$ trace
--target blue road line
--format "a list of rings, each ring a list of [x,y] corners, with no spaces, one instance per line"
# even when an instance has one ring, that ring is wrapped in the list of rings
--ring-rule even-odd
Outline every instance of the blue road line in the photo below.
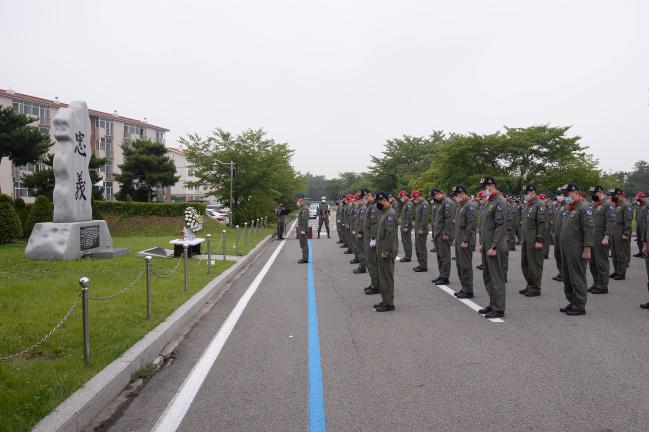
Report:
[[[326,422],[324,404],[324,395],[321,362],[319,334],[317,314],[316,295],[312,263],[313,263],[312,250],[312,241],[308,240],[309,252],[309,256],[307,280],[308,290],[308,353],[309,399],[308,403],[309,413],[309,432],[324,432],[326,429]]]

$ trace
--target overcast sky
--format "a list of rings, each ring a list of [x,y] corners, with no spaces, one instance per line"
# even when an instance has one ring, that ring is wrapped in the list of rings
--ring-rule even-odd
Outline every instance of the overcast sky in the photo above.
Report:
[[[629,169],[635,160],[649,157],[649,0],[589,0],[361,1],[357,0],[295,1],[60,1],[0,0],[0,88],[65,101],[84,99],[92,108],[141,119],[171,129],[166,145],[176,146],[176,137],[195,132],[205,135],[218,126],[233,132],[263,126],[272,138],[289,143],[296,151],[294,162],[296,169],[332,177],[344,170],[364,171],[372,154],[380,154],[386,139],[403,135],[427,135],[433,130],[488,133],[506,126],[523,127],[535,124],[571,125],[606,170]]]

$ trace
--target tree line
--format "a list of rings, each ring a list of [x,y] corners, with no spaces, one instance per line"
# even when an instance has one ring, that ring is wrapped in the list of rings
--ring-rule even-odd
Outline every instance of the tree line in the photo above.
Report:
[[[432,186],[447,191],[460,182],[475,192],[481,177],[488,175],[494,176],[505,193],[518,195],[526,183],[535,183],[540,191],[552,193],[559,186],[573,181],[585,188],[598,183],[607,188],[620,187],[629,194],[649,189],[649,163],[638,160],[630,172],[606,172],[599,167],[598,162],[581,142],[581,137],[569,133],[570,127],[554,127],[547,125],[538,125],[525,128],[515,128],[505,127],[504,131],[487,134],[471,133],[467,134],[433,131],[429,136],[419,137],[407,135],[387,140],[380,155],[371,157],[371,163],[365,172],[343,172],[333,179],[307,173],[307,195],[311,197],[337,197],[364,187],[389,192],[417,189],[424,191]]]

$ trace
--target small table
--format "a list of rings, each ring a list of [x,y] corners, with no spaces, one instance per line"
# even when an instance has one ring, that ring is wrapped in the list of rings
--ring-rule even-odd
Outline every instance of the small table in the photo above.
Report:
[[[200,244],[205,241],[205,238],[195,238],[190,240],[186,240],[174,239],[169,242],[174,245],[174,257],[181,257],[184,252],[184,246],[187,245],[188,247],[188,257],[191,257],[193,255],[201,255],[201,248]]]

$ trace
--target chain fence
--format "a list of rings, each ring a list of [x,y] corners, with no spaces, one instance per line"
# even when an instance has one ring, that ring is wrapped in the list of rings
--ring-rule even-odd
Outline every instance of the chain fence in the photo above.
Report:
[[[41,345],[48,340],[51,336],[57,332],[62,325],[66,322],[78,305],[81,296],[80,292],[75,299],[74,303],[72,305],[68,310],[65,315],[50,332],[33,345],[18,352],[7,356],[0,357],[0,361],[6,361],[11,360],[15,358],[20,357],[29,352],[35,349]]]
[[[183,258],[182,254],[178,259],[176,264],[172,270],[169,273],[165,274],[160,274],[156,272],[153,269],[153,265],[151,268],[151,273],[155,276],[159,278],[168,278],[172,276],[178,269],[183,259]]]
[[[124,288],[121,289],[112,294],[104,296],[88,296],[88,300],[99,301],[110,300],[126,292],[130,289],[141,279],[145,272],[143,269],[138,275],[131,283]]]

